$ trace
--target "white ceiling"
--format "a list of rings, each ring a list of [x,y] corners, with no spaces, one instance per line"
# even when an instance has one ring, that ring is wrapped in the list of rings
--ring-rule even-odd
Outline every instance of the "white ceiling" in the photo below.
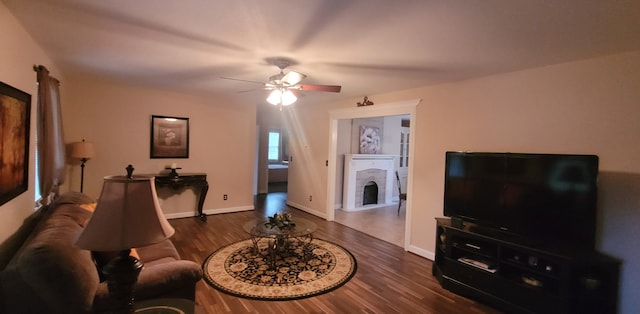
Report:
[[[261,86],[251,83],[221,79],[227,77],[263,82],[280,71],[268,62],[269,58],[286,57],[296,62],[289,68],[309,75],[302,83],[343,85],[341,94],[308,92],[299,102],[307,103],[355,97],[512,71],[620,52],[640,49],[640,0],[372,0],[105,0],[2,0],[33,37],[64,72],[90,72],[148,85],[236,98],[242,102],[265,103],[265,91],[238,92]]]

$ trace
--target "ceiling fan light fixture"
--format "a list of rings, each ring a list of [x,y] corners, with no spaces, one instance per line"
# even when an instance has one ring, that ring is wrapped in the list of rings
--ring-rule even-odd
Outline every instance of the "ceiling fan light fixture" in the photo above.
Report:
[[[273,105],[278,105],[287,106],[293,104],[297,99],[297,97],[291,91],[287,89],[287,90],[280,89],[278,88],[279,89],[274,89],[270,94],[267,99],[268,102]]]
[[[281,103],[281,101],[282,91],[279,89],[274,89],[269,95],[267,99],[267,101],[273,105],[277,105]]]
[[[297,101],[297,97],[294,94],[294,93],[289,90],[285,90],[287,91],[283,93],[282,98],[282,105],[285,106],[291,105]]]

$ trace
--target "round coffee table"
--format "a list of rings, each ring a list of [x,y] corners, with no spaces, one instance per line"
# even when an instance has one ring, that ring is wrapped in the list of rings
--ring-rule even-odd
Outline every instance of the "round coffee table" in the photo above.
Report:
[[[310,253],[309,246],[313,239],[313,233],[317,229],[317,225],[312,221],[302,218],[294,218],[295,227],[289,228],[272,228],[266,225],[266,220],[261,220],[257,219],[246,222],[243,226],[244,231],[250,235],[256,255],[260,252],[259,244],[260,240],[267,239],[267,251],[270,261],[271,267],[276,268],[277,257],[286,255],[288,252],[290,240],[295,239],[303,243],[303,248],[304,258],[307,259]]]

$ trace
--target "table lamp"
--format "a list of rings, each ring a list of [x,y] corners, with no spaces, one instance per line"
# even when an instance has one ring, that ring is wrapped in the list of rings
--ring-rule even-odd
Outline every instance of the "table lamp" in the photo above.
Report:
[[[109,176],[104,178],[104,185],[94,213],[84,229],[76,241],[76,245],[81,248],[94,251],[118,251],[120,255],[111,261],[103,268],[110,295],[116,301],[116,313],[133,313],[134,288],[143,265],[141,261],[130,255],[131,248],[141,247],[160,242],[174,235],[174,230],[164,216],[157,197],[153,176],[132,176],[133,168],[130,164],[127,168],[128,176]]]
[[[71,148],[70,157],[79,159],[82,161],[81,166],[81,175],[80,192],[83,192],[84,170],[86,161],[87,161],[91,158],[95,157],[95,146],[93,142],[86,142],[84,139],[80,142],[75,142],[71,144]]]

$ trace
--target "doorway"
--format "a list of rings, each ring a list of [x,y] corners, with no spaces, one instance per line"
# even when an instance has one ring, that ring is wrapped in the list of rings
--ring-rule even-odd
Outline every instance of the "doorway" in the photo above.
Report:
[[[256,121],[257,129],[255,173],[255,194],[282,193],[286,193],[288,189],[289,143],[289,129],[281,112],[273,106],[258,106],[256,113]]]
[[[268,143],[267,148],[268,163],[267,174],[268,188],[267,193],[283,192],[287,193],[288,179],[289,149],[288,134],[286,129],[282,128],[271,128],[268,132]]]
[[[342,109],[330,111],[330,126],[328,166],[327,199],[327,220],[331,221],[335,220],[336,198],[336,194],[341,193],[342,183],[342,164],[340,161],[338,146],[338,133],[340,120],[401,115],[406,115],[408,116],[414,130],[417,124],[416,117],[416,108],[422,99],[413,100],[390,103],[373,106]],[[413,173],[411,166],[407,170],[406,190],[409,197],[404,203],[405,213],[405,230],[404,243],[403,247],[406,249],[411,242],[410,235],[412,201],[411,203]],[[415,136],[408,138],[408,160],[413,160]]]

